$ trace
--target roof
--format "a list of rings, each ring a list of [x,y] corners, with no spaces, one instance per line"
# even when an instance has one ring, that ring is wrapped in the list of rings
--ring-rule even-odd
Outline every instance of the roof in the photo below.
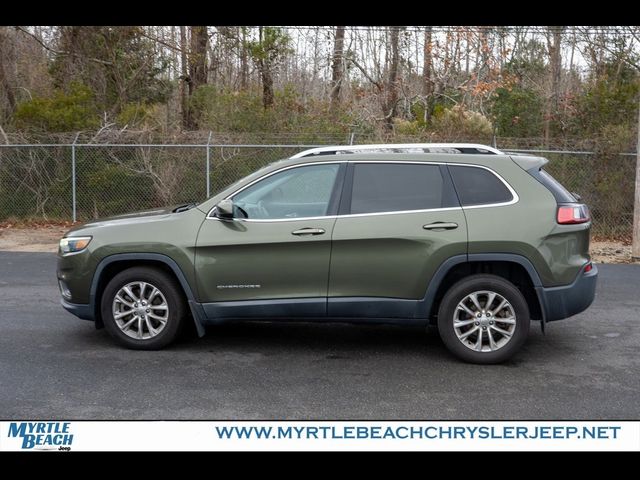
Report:
[[[380,144],[358,145],[341,145],[321,147],[305,150],[294,155],[290,158],[300,158],[314,156],[321,156],[331,154],[353,154],[361,152],[392,153],[434,153],[467,154],[503,154],[503,152],[495,148],[486,145],[469,143],[415,143],[411,144]]]

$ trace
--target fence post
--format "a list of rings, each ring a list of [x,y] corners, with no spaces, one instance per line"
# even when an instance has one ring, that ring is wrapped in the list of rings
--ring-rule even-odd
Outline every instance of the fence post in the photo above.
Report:
[[[74,224],[77,220],[76,194],[76,143],[79,135],[79,131],[75,137],[72,145],[71,146],[71,156],[72,178],[72,220]]]
[[[640,103],[639,101],[638,118],[638,136],[636,150],[636,169],[635,182],[634,205],[633,227],[632,248],[632,261],[640,261]]]
[[[210,142],[212,134],[212,132],[210,131],[207,143],[206,150],[206,198],[209,198],[210,194]]]

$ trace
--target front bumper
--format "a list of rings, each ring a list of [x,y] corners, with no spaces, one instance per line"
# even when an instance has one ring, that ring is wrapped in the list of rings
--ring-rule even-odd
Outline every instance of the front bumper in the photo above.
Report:
[[[578,275],[576,279],[572,284],[558,287],[549,287],[551,288],[539,287],[536,288],[543,312],[545,321],[553,321],[563,319],[577,314],[587,309],[594,300],[596,288],[598,271],[594,263],[591,271],[585,273],[583,268]]]
[[[90,304],[73,304],[61,298],[61,303],[63,307],[69,312],[78,317],[82,319],[87,320],[94,321],[94,314]]]

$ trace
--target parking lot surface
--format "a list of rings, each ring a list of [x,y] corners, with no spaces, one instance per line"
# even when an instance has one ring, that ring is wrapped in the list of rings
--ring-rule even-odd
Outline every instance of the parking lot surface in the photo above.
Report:
[[[114,344],[104,329],[96,330],[91,322],[76,319],[60,307],[55,275],[55,254],[0,252],[0,419],[290,419],[640,419],[640,265],[601,265],[597,297],[592,307],[581,315],[549,325],[545,337],[535,321],[527,344],[513,360],[502,365],[480,366],[461,363],[446,351],[435,330],[393,326],[358,326],[335,324],[247,323],[209,328],[204,338],[189,337],[168,349],[156,352],[129,351]]]

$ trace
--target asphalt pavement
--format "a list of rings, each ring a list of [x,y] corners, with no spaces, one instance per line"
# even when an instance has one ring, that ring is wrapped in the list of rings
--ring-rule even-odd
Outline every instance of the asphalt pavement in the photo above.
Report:
[[[246,323],[209,328],[204,338],[188,337],[166,350],[155,352],[130,351],[115,345],[105,330],[96,330],[91,322],[77,319],[60,307],[53,254],[0,252],[0,419],[197,419],[220,420],[249,419],[437,419],[640,419],[640,265],[599,265],[600,275],[596,300],[590,309],[574,318],[550,324],[544,337],[535,321],[526,347],[512,360],[502,365],[480,366],[461,363],[448,353],[434,330],[393,326],[358,326],[338,324]]]

